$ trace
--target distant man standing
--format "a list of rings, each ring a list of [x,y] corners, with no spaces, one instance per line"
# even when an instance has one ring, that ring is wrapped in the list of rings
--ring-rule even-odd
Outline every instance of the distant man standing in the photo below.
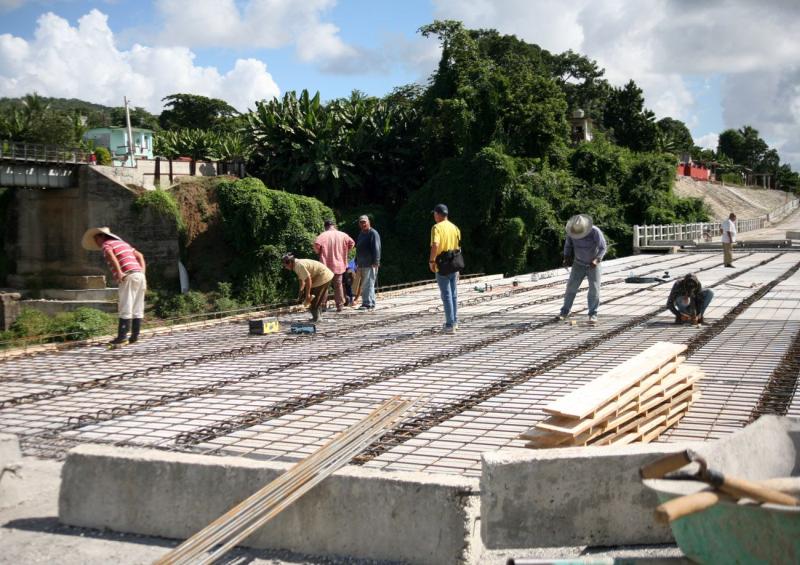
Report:
[[[102,251],[112,275],[118,284],[118,336],[108,344],[112,345],[120,345],[126,342],[131,343],[138,341],[144,314],[144,303],[147,286],[145,277],[146,265],[143,255],[105,227],[89,228],[82,237],[82,247],[87,250]],[[127,337],[130,328],[131,336]]]
[[[601,270],[600,264],[606,252],[607,247],[604,235],[600,229],[594,225],[590,216],[582,214],[571,217],[566,225],[566,237],[563,252],[565,266],[572,265],[568,281],[563,305],[558,318],[562,320],[568,317],[577,292],[584,278],[588,279],[589,286],[588,295],[588,309],[589,323],[593,324],[597,323],[597,314],[600,302]]]
[[[358,310],[371,310],[375,308],[375,285],[381,258],[381,241],[378,232],[372,228],[368,215],[361,215],[358,220],[360,231],[356,241],[356,262],[360,278],[362,298],[362,304]]]
[[[347,234],[337,229],[334,219],[329,219],[324,221],[325,231],[317,237],[314,243],[314,250],[318,254],[320,261],[332,271],[334,275],[332,281],[337,312],[341,312],[345,301],[342,280],[343,273],[347,270],[349,250],[355,246],[353,239]]]
[[[734,268],[732,264],[733,259],[732,250],[733,245],[736,241],[737,230],[736,223],[737,216],[732,212],[731,212],[728,219],[723,221],[721,225],[722,238],[721,238],[723,249],[725,267]]]
[[[303,304],[307,306],[312,315],[312,322],[318,322],[321,318],[320,309],[327,297],[330,282],[333,278],[333,272],[323,264],[317,261],[309,259],[296,259],[292,253],[285,253],[282,258],[282,266],[286,269],[294,272],[300,281],[298,298],[303,300]]]
[[[675,316],[675,323],[680,324],[686,322],[690,322],[694,324],[702,324],[704,320],[704,314],[714,295],[712,290],[708,289],[703,290],[700,282],[694,274],[687,274],[680,280],[674,283],[667,301],[667,307]]]
[[[453,334],[458,328],[457,305],[457,286],[459,275],[457,271],[444,275],[438,272],[436,259],[440,254],[459,249],[461,236],[459,228],[448,219],[449,210],[445,204],[437,204],[432,211],[435,223],[431,229],[429,263],[429,269],[435,274],[444,308],[445,318],[444,332]]]

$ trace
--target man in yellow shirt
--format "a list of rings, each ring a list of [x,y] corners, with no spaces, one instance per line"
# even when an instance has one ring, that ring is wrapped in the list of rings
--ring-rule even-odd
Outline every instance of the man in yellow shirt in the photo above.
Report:
[[[334,274],[330,269],[320,262],[309,259],[296,259],[292,253],[285,253],[282,258],[282,264],[285,269],[292,271],[296,274],[300,282],[299,296],[308,307],[312,315],[312,322],[317,322],[321,319],[320,310],[321,306],[327,301],[328,289]]]
[[[442,253],[454,250],[460,249],[460,241],[461,237],[459,228],[448,219],[448,207],[443,204],[437,204],[433,210],[435,224],[431,230],[431,242],[429,258],[429,269],[435,274],[444,308],[445,317],[444,332],[449,333],[455,332],[458,328],[457,305],[457,284],[459,276],[458,271],[445,275],[439,274],[436,259]]]

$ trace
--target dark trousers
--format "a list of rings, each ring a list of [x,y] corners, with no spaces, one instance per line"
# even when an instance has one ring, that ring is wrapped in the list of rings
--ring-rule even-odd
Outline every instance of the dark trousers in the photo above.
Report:
[[[330,285],[330,281],[327,282],[317,287],[312,287],[311,291],[312,299],[309,309],[312,315],[312,319],[315,321],[319,319],[319,309],[326,303],[328,294],[328,289]]]

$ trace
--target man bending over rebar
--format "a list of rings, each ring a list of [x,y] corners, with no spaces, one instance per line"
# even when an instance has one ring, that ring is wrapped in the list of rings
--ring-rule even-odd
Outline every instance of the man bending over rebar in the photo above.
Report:
[[[675,316],[675,323],[679,324],[687,322],[694,324],[702,324],[704,320],[704,314],[714,295],[713,291],[709,289],[703,290],[701,284],[695,275],[689,274],[674,283],[667,301],[667,307]]]

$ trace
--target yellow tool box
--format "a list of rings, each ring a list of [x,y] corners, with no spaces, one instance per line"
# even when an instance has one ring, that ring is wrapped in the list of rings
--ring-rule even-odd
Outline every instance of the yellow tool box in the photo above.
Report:
[[[276,317],[269,317],[266,318],[249,321],[249,331],[250,335],[264,335],[279,332],[280,330],[280,323]]]

